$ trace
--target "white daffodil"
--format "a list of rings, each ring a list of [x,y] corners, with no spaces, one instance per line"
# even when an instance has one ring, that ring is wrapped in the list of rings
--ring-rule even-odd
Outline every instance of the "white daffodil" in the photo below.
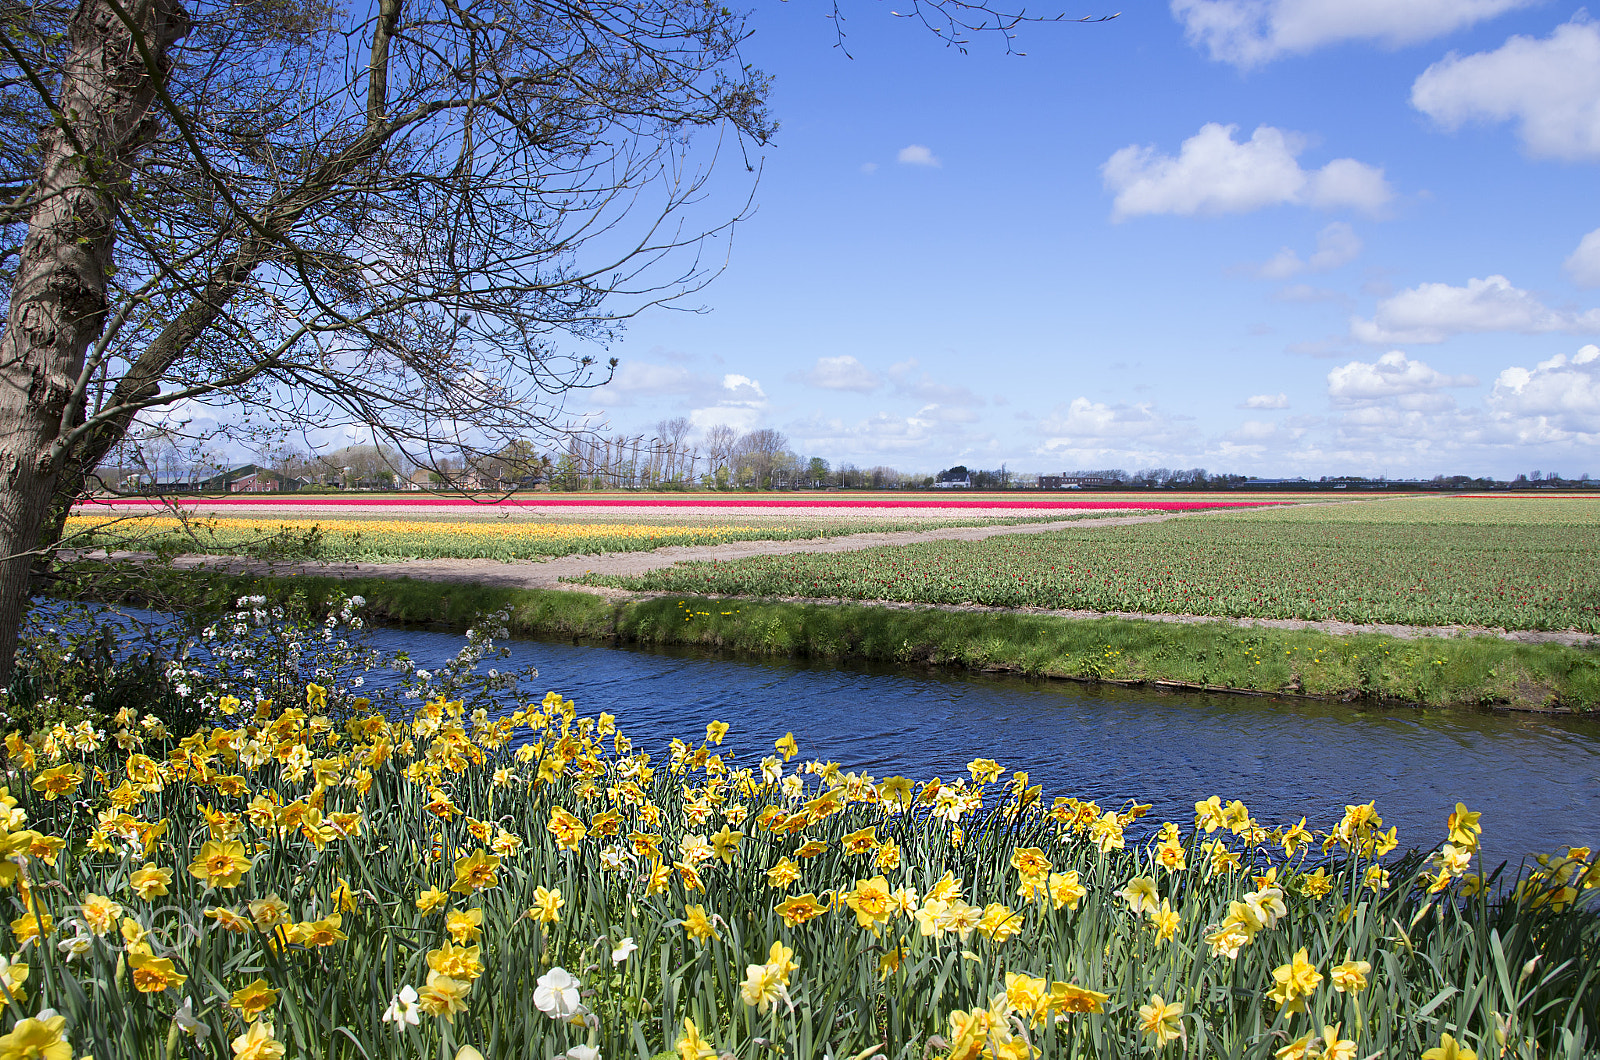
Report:
[[[538,978],[533,1000],[536,1008],[557,1020],[568,1019],[580,1011],[579,980],[564,969],[558,966]]]
[[[417,991],[410,985],[406,985],[394,997],[382,1016],[383,1021],[393,1023],[396,1033],[402,1032],[409,1026],[419,1025],[420,1015],[420,1008]]]
[[[203,1041],[210,1034],[210,1028],[194,1016],[192,998],[185,998],[184,1002],[174,1013],[172,1021],[181,1030],[195,1039],[197,1043]]]

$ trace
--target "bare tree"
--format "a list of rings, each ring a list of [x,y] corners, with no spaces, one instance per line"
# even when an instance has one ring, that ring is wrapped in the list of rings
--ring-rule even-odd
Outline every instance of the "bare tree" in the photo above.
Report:
[[[692,424],[687,417],[679,416],[674,418],[660,420],[656,426],[657,436],[661,441],[665,449],[667,459],[664,477],[672,479],[682,476],[681,464],[686,454],[685,447],[687,438],[692,429]]]
[[[782,433],[770,428],[758,428],[741,437],[736,445],[735,460],[738,471],[737,480],[741,482],[750,481],[758,488],[772,488],[774,471],[782,467],[781,459],[788,449],[788,440]]]
[[[735,447],[739,439],[739,433],[733,428],[724,424],[718,424],[707,429],[703,440],[709,465],[708,471],[714,475],[721,469],[727,468],[731,473]]]
[[[0,271],[9,285],[0,367],[0,683],[9,675],[33,558],[52,545],[93,470],[149,408],[211,402],[235,417],[252,408],[270,423],[373,426],[409,461],[427,468],[532,432],[565,430],[560,395],[605,377],[602,359],[581,344],[606,341],[631,313],[700,288],[713,273],[697,252],[728,223],[694,212],[713,162],[769,135],[765,77],[741,59],[744,17],[719,4],[687,0],[581,0],[556,6],[511,0],[373,0],[348,8],[328,0],[80,0],[75,8],[11,4],[0,24],[1,76]],[[912,4],[912,17],[939,16],[958,45],[969,27],[1009,32],[1018,22],[962,0]]]
[[[0,41],[15,71],[5,87],[33,104],[20,110],[44,129],[33,173],[23,172],[3,213],[10,302],[0,346],[0,456],[7,469],[0,506],[0,677],[8,672],[33,551],[53,538],[86,477],[145,409],[181,401],[255,406],[277,419],[373,424],[423,465],[464,447],[482,451],[532,427],[561,428],[559,394],[594,380],[595,355],[562,353],[555,339],[604,340],[621,319],[645,306],[698,288],[711,274],[695,253],[708,227],[676,221],[698,195],[718,149],[690,139],[695,129],[764,141],[766,78],[739,60],[743,16],[691,0],[530,6],[507,0],[378,0],[368,9],[268,0],[250,7],[204,0],[185,10],[174,0],[83,0],[68,20],[43,9],[8,10]]]

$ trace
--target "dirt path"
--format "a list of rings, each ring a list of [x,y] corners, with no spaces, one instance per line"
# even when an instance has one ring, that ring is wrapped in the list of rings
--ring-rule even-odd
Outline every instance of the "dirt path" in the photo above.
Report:
[[[950,540],[977,541],[996,536],[1159,522],[1194,514],[1186,511],[998,526],[982,526],[858,534],[827,539],[746,541],[704,546],[670,546],[651,551],[584,554],[534,561],[505,562],[485,559],[424,559],[394,562],[266,562],[223,556],[182,556],[172,562],[178,568],[281,575],[306,574],[345,578],[370,577],[481,584],[496,587],[582,591],[615,599],[643,598],[676,594],[642,593],[561,582],[588,574],[635,576],[686,561],[730,561],[754,556],[846,552],[878,546]],[[1076,619],[1113,618],[1183,624],[1222,621],[1236,626],[1318,631],[1338,635],[1377,633],[1408,639],[1420,637],[1490,636],[1521,643],[1559,643],[1581,647],[1600,644],[1600,636],[1570,631],[1516,631],[1466,626],[1418,626],[1290,619],[1241,618],[1133,612],[1099,612],[1073,609],[1011,608],[804,597],[777,597],[780,601],[822,604],[851,604],[889,608],[1044,615]],[[89,552],[80,558],[146,561],[150,554]]]

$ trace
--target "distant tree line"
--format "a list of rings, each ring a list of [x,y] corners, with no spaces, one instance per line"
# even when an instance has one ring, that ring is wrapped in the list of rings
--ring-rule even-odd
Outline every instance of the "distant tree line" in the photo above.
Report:
[[[1198,468],[1090,469],[1044,475],[955,465],[932,474],[800,456],[783,433],[767,427],[743,432],[721,423],[698,433],[687,416],[660,420],[651,431],[631,434],[573,433],[562,451],[549,451],[531,440],[511,439],[492,451],[472,447],[438,448],[419,460],[378,442],[355,443],[331,449],[297,444],[283,435],[261,439],[248,464],[219,447],[174,431],[151,427],[131,432],[96,471],[100,488],[134,492],[183,492],[215,488],[243,464],[275,475],[276,488],[515,490],[540,487],[566,491],[611,489],[700,490],[900,489],[961,488],[980,490],[1044,489],[1189,490],[1423,490],[1586,489],[1592,485],[1588,472],[1572,478],[1538,469],[1507,480],[1459,475],[1407,480],[1348,475],[1307,478],[1259,478]]]

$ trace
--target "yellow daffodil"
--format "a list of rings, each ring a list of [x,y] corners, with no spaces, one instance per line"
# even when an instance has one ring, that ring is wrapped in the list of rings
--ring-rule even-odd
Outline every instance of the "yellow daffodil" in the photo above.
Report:
[[[155,897],[169,895],[168,889],[173,879],[172,871],[147,863],[130,875],[129,886],[140,899],[148,902]]]
[[[257,979],[233,992],[230,998],[229,1007],[238,1011],[247,1023],[255,1021],[276,1003],[279,991],[271,986],[265,979]]]
[[[698,942],[703,942],[709,938],[720,938],[714,925],[703,906],[691,904],[686,906],[683,918],[683,928],[690,938]]]
[[[1162,1048],[1181,1034],[1181,1018],[1184,1006],[1180,1003],[1167,1003],[1158,995],[1153,994],[1148,1003],[1139,1007],[1138,1012],[1140,1030],[1145,1035],[1154,1037],[1157,1049]]]
[[[483,910],[478,908],[463,911],[453,910],[446,913],[446,931],[458,945],[477,940],[481,934],[483,918]]]
[[[1440,1040],[1440,1044],[1423,1052],[1421,1060],[1477,1060],[1477,1055],[1475,1051],[1463,1047],[1450,1033],[1443,1033]]]
[[[41,1013],[39,1017],[19,1019],[8,1033],[0,1037],[0,1060],[72,1060],[73,1052],[65,1034],[65,1016],[53,1014],[47,1016]]]
[[[135,988],[142,993],[159,993],[169,989],[180,987],[188,978],[184,975],[177,973],[171,959],[157,958],[148,952],[130,952],[127,961],[131,980]]]
[[[468,856],[456,860],[454,864],[456,880],[450,889],[454,892],[464,894],[472,894],[498,885],[498,870],[501,859],[479,850]]]
[[[188,865],[188,871],[209,889],[237,887],[251,867],[251,861],[245,854],[243,844],[237,840],[225,841],[208,840],[203,844],[197,857]]]

